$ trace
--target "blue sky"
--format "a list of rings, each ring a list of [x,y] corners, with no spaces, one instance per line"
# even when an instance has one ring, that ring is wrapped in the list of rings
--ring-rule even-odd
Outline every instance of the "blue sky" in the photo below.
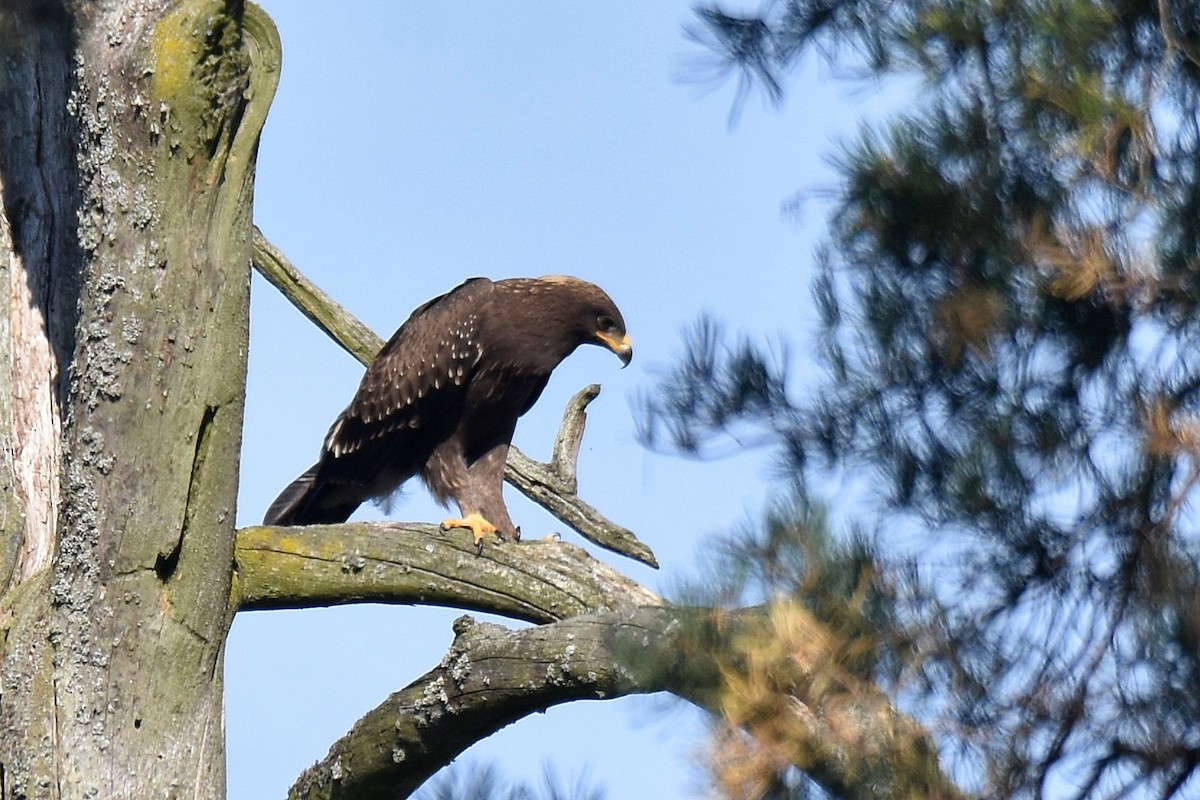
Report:
[[[385,337],[419,304],[475,274],[494,278],[568,272],[602,284],[623,310],[637,355],[628,370],[600,348],[583,348],[558,369],[542,399],[518,426],[516,441],[530,456],[546,458],[565,401],[586,383],[600,382],[604,391],[591,408],[580,460],[581,495],[653,547],[663,568],[657,572],[588,546],[589,550],[661,592],[694,575],[708,540],[754,516],[773,486],[769,462],[760,451],[703,463],[649,452],[634,439],[637,397],[655,390],[656,378],[683,350],[682,332],[705,310],[740,332],[790,338],[802,380],[816,315],[808,292],[814,248],[821,239],[836,176],[829,164],[862,118],[882,112],[878,96],[810,61],[794,74],[785,104],[778,112],[751,98],[735,127],[727,126],[733,83],[712,90],[681,79],[699,51],[682,33],[692,18],[689,3],[293,3],[262,2],[279,27],[284,47],[283,76],[260,147],[255,218],[260,227],[306,274]],[[454,609],[362,606],[244,614],[236,619],[226,656],[229,798],[282,797],[294,778],[365,712],[438,662],[450,641]],[[459,764],[495,762],[509,779],[537,780],[548,762],[568,780],[586,768],[612,798],[697,796],[703,727],[699,713],[661,697],[575,704],[521,721],[470,750]],[[325,430],[356,389],[362,369],[256,276],[253,288],[250,366],[238,524],[255,524],[277,491],[315,460]],[[557,522],[509,489],[509,508],[528,536],[563,529]],[[436,522],[443,512],[414,481],[391,517]],[[798,191],[806,197],[798,214],[784,211]],[[384,512],[369,506],[358,517],[380,519]]]

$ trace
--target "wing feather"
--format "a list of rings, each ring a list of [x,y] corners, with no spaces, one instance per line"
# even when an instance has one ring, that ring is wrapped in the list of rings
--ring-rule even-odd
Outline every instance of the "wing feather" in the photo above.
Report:
[[[405,447],[405,439],[416,437],[422,429],[432,425],[440,428],[460,412],[468,380],[483,354],[478,335],[481,308],[489,302],[494,290],[490,279],[475,278],[417,308],[392,336],[368,368],[353,399],[331,427],[324,442],[325,450],[337,460],[368,450],[374,445],[385,442],[389,451]]]

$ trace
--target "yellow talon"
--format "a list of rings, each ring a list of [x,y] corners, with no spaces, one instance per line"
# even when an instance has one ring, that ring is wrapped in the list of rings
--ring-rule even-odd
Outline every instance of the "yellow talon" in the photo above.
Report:
[[[471,528],[475,545],[480,548],[483,541],[489,536],[496,534],[497,530],[495,526],[478,513],[472,513],[461,519],[447,519],[442,521],[441,528],[447,530],[454,528]]]

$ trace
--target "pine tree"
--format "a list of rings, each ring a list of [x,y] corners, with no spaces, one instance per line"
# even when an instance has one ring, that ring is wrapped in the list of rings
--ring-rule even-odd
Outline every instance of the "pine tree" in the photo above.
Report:
[[[924,78],[916,103],[881,130],[864,132],[840,160],[844,181],[815,293],[822,315],[820,352],[827,370],[798,396],[786,367],[753,345],[729,345],[709,327],[647,410],[647,438],[694,452],[732,426],[758,425],[777,445],[794,478],[811,480],[832,465],[873,478],[853,516],[868,528],[909,640],[907,679],[895,687],[955,754],[955,777],[988,797],[1185,797],[1200,784],[1200,544],[1194,512],[1200,478],[1200,221],[1200,12],[1194,4],[1032,0],[964,3],[795,0],[751,17],[705,6],[695,33],[741,81],[781,98],[790,66],[810,47],[877,79],[916,74]]]

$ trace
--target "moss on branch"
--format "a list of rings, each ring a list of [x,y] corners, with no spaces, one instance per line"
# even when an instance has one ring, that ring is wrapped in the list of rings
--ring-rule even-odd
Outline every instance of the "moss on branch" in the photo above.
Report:
[[[727,611],[670,606],[644,607],[587,615],[518,631],[461,617],[455,624],[456,638],[440,664],[366,714],[320,761],[300,776],[288,795],[296,800],[353,797],[357,800],[405,797],[472,743],[527,715],[565,702],[667,691],[720,715],[730,730],[728,755],[739,757],[741,767],[760,767],[768,775],[795,765],[804,770],[835,796],[851,798],[924,798],[958,800],[964,797],[940,769],[936,747],[920,726],[893,706],[885,691],[839,667],[838,641],[819,621],[793,604]],[[739,747],[750,732],[760,743]]]
[[[492,612],[534,622],[545,622],[587,613],[663,603],[657,595],[570,544],[541,541],[491,544],[477,557],[471,537],[459,531],[443,533],[434,525],[378,523],[351,523],[338,525],[289,528],[255,527],[239,530],[235,550],[239,607],[243,610],[302,607],[360,602],[441,605]]]
[[[366,800],[406,796],[477,740],[529,714],[568,701],[667,691],[721,715],[732,743],[745,742],[747,732],[764,745],[732,750],[740,765],[762,763],[765,772],[799,766],[838,797],[961,797],[940,769],[937,752],[921,727],[895,709],[875,683],[842,669],[839,638],[798,605],[728,611],[667,606],[658,596],[571,545],[541,541],[493,545],[477,558],[470,535],[443,534],[433,525],[359,523],[301,528],[252,527],[238,532],[236,590],[241,609],[294,607],[363,601],[434,604],[489,611],[544,624],[517,631],[460,617],[453,646],[437,666],[368,713],[293,785],[288,797],[309,800],[338,797]],[[657,567],[653,553],[630,532],[613,524],[577,497],[576,464],[587,406],[600,390],[591,385],[571,399],[549,464],[537,463],[512,448],[505,478],[591,542]],[[362,362],[369,362],[383,342],[306,279],[255,231],[255,264],[311,319]]]

